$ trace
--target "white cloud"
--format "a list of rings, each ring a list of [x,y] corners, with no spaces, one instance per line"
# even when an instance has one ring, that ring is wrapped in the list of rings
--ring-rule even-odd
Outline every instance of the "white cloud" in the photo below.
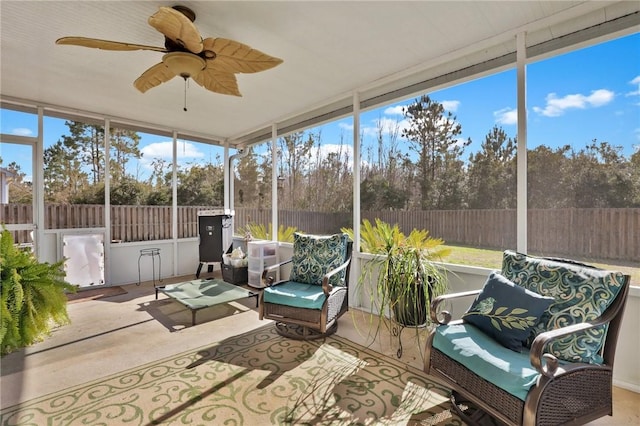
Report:
[[[615,96],[614,92],[604,89],[599,89],[591,92],[588,96],[580,94],[573,94],[558,98],[556,93],[551,93],[547,95],[545,108],[537,107],[533,108],[535,112],[541,115],[549,117],[555,117],[563,115],[566,109],[583,109],[602,106],[611,102]]]
[[[597,107],[605,105],[611,102],[615,98],[615,93],[611,91],[604,89],[600,89],[595,91],[587,98],[587,102],[590,106]]]
[[[170,167],[172,160],[172,141],[164,141],[151,143],[141,148],[142,157],[139,161],[139,164],[143,171],[150,172],[153,170],[152,164],[155,159],[162,159],[166,161],[166,167]],[[183,168],[189,168],[189,161],[195,159],[204,158],[204,154],[198,150],[196,146],[189,142],[178,140],[177,145],[177,153],[178,165]],[[179,159],[184,159],[185,161],[181,164]]]
[[[398,106],[389,107],[384,110],[384,114],[387,115],[403,115],[403,110],[404,106],[400,105],[396,105]]]
[[[448,111],[452,112],[456,112],[458,108],[460,105],[460,101],[454,100],[445,100],[440,102],[445,110]]]
[[[506,125],[513,125],[517,124],[517,109],[507,107],[493,112],[496,123]]]
[[[16,128],[12,130],[12,134],[14,135],[23,136],[29,136],[33,135],[33,133],[30,129],[26,128]]]
[[[637,76],[628,83],[635,86],[636,86],[636,90],[634,90],[625,94],[626,97],[633,96],[640,96],[640,76]]]
[[[172,149],[173,144],[172,141],[165,141],[163,142],[158,142],[152,143],[142,148],[143,158],[149,160],[156,158],[162,158],[171,161],[172,157]],[[177,158],[203,158],[204,154],[198,150],[196,146],[189,142],[179,141],[177,143]]]

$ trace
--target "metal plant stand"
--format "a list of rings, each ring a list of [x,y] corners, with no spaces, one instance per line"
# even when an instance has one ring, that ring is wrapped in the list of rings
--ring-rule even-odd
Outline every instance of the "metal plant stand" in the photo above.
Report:
[[[398,337],[398,343],[397,358],[401,358],[403,354],[403,348],[401,338],[402,331],[406,328],[420,329],[428,327],[429,323],[427,322],[423,324],[417,325],[406,325],[402,324],[392,319],[391,330],[392,336]]]
[[[158,259],[158,267],[157,271],[158,277],[158,283],[162,282],[161,275],[161,257],[159,248],[146,248],[140,250],[140,254],[138,260],[138,269],[139,279],[137,285],[139,286],[141,283],[141,261],[143,257],[150,256],[152,261],[152,278],[154,287],[156,287],[156,269],[155,264],[156,256]]]

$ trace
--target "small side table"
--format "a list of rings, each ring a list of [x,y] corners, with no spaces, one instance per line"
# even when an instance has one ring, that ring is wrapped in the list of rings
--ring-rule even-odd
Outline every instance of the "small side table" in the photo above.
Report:
[[[141,261],[143,257],[150,256],[152,261],[152,277],[154,288],[157,288],[156,283],[156,269],[155,264],[156,256],[158,259],[158,267],[157,271],[158,277],[158,283],[162,282],[161,275],[161,257],[159,248],[146,248],[140,250],[140,254],[138,260],[138,267],[139,279],[137,285],[139,286],[141,283]],[[157,290],[156,292],[156,299],[157,297]]]

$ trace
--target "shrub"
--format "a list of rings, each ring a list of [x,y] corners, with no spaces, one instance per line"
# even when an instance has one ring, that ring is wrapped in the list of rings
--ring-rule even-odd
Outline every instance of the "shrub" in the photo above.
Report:
[[[245,228],[240,228],[239,231],[242,235],[250,234],[252,238],[267,240],[271,240],[271,222],[266,228],[264,224],[248,223]],[[289,226],[285,228],[284,225],[279,225],[278,234],[278,241],[293,243],[293,239],[294,233],[298,231],[296,227]]]

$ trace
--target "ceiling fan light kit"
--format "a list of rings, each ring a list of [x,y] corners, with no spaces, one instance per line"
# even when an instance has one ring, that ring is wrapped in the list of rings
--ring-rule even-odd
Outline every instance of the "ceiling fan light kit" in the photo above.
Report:
[[[170,52],[163,56],[162,61],[169,69],[173,74],[178,75],[186,79],[198,74],[206,68],[206,61],[197,55],[185,52]]]
[[[161,62],[147,69],[133,84],[141,93],[170,80],[177,75],[186,79],[191,78],[199,85],[212,92],[236,96],[241,96],[235,74],[240,73],[253,73],[273,68],[284,61],[266,54],[249,46],[236,41],[222,38],[209,38],[203,39],[194,24],[195,14],[191,9],[180,5],[171,7],[162,7],[147,20],[149,24],[166,37],[164,47],[151,46],[82,37],[63,37],[57,40],[55,44],[70,45],[117,51],[148,50],[165,53]]]

